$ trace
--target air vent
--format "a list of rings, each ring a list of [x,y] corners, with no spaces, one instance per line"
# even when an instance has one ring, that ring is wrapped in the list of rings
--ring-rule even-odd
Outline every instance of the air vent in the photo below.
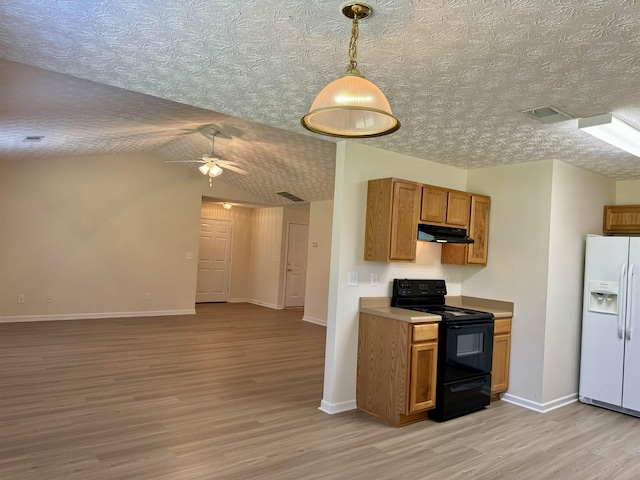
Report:
[[[287,199],[294,202],[304,202],[304,200],[288,192],[284,191],[280,192],[276,192],[277,194],[282,196]]]
[[[26,136],[23,141],[26,142],[37,142],[41,141],[44,137],[45,136]]]
[[[539,121],[546,124],[556,123],[574,118],[566,113],[552,106],[544,106],[521,112],[529,115],[533,117]]]

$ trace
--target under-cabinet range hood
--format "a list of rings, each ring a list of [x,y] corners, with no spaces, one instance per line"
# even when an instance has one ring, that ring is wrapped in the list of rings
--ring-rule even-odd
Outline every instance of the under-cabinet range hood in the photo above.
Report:
[[[418,224],[418,240],[422,241],[444,243],[448,243],[469,244],[474,243],[474,240],[469,237],[465,228],[461,228],[429,225],[425,224]]]

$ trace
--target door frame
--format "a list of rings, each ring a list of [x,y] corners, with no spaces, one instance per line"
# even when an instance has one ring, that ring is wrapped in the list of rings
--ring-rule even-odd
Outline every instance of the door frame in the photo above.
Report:
[[[213,217],[203,216],[201,214],[199,220],[212,220],[230,222],[231,224],[231,238],[230,255],[229,266],[228,287],[228,291],[229,295],[226,303],[230,303],[231,295],[232,276],[233,266],[234,245],[235,225],[234,219],[226,219]],[[198,248],[196,254],[196,280],[194,296],[194,305],[199,304],[195,300],[197,296],[197,277],[199,257],[200,237],[200,226],[198,232]]]

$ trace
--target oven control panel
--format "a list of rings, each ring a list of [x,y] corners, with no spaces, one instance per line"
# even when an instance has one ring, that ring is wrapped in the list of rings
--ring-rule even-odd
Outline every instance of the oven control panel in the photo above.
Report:
[[[394,279],[393,286],[393,297],[413,297],[430,296],[435,295],[439,296],[447,294],[445,280],[427,280],[405,279]]]

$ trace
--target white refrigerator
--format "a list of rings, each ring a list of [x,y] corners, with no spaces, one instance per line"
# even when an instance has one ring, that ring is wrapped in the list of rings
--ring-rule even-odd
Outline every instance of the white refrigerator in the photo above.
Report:
[[[586,243],[585,273],[579,396],[581,402],[606,408],[640,417],[640,237],[629,237],[588,235]]]

